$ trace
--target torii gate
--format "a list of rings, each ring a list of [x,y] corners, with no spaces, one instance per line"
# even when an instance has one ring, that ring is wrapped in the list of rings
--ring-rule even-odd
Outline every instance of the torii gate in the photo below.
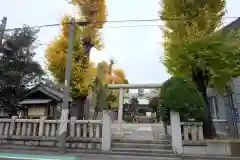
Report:
[[[121,130],[122,126],[121,128],[123,112],[124,92],[124,89],[150,89],[161,88],[161,85],[163,84],[109,84],[108,87],[110,89],[118,89],[120,90],[119,94],[119,98],[118,113],[118,119],[119,129]]]
[[[137,89],[142,88],[146,89],[161,88],[162,85],[160,84],[109,84],[108,87],[110,89],[120,89],[119,96],[118,116],[118,128],[121,135],[122,125],[123,107],[124,93],[124,89]],[[171,111],[170,115],[171,123],[171,133],[172,145],[174,152],[175,153],[180,154],[183,152],[182,143],[181,128],[180,117],[178,112]]]

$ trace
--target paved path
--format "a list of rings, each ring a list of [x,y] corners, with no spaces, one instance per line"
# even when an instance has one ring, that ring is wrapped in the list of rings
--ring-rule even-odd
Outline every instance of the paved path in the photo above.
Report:
[[[123,123],[121,128],[121,132],[119,132],[119,126],[117,123],[113,123],[112,126],[112,132],[114,137],[118,138],[136,140],[150,140],[159,139],[163,137],[164,137],[164,128],[163,124],[155,123],[157,124],[139,124]]]

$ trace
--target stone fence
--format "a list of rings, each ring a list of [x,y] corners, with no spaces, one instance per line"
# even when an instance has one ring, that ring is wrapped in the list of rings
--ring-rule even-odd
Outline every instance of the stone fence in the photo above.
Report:
[[[200,122],[181,122],[179,113],[174,111],[171,111],[170,114],[170,125],[171,131],[170,131],[172,143],[172,146],[174,153],[178,154],[182,154],[183,152],[183,140],[202,141],[203,139],[203,132],[202,125],[204,125]]]
[[[199,141],[203,140],[203,131],[202,127],[203,123],[201,122],[183,122],[181,123],[182,139],[185,140]]]
[[[203,127],[202,129],[203,123],[201,122],[180,122],[181,133],[181,137],[183,141],[200,141],[204,140],[203,135]],[[167,134],[170,135],[171,135],[171,128],[172,130],[171,126],[168,126],[167,129]]]
[[[55,120],[35,119],[18,119],[15,116],[10,119],[0,119],[0,143],[3,144],[9,143],[19,145],[47,146],[58,147],[58,136],[60,124],[61,120]],[[78,120],[74,117],[68,121],[68,135],[66,138],[67,142],[65,147],[76,148],[92,148],[105,150],[109,150],[111,146],[111,122],[109,114],[104,112],[102,120]]]

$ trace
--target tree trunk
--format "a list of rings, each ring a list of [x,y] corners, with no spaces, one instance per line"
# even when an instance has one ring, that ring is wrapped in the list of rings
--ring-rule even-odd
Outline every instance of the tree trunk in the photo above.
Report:
[[[83,44],[85,51],[84,49],[84,54],[88,59],[88,64],[90,60],[90,52],[91,50],[94,46],[90,39],[91,38],[84,38],[83,40]],[[86,96],[83,103],[82,118],[87,119],[89,119],[89,111],[91,106],[89,105],[91,105],[89,101],[92,101],[88,99],[87,96]]]
[[[80,96],[76,98],[75,98],[73,103],[72,105],[71,112],[70,116],[71,114],[71,117],[76,117],[77,120],[80,120],[84,118],[84,103],[87,96]]]
[[[93,116],[93,120],[96,120],[98,115],[98,112],[95,108]]]
[[[202,70],[198,69],[197,70],[196,72],[193,72],[193,80],[196,85],[198,90],[202,95],[204,100],[207,107],[206,119],[203,122],[203,130],[204,138],[208,139],[212,139],[216,137],[216,132],[215,128],[213,124],[210,108],[210,106],[208,100],[207,93],[208,77],[204,75]]]
[[[90,38],[85,38],[83,41],[83,43],[85,51],[84,53],[86,57],[87,55],[88,61],[90,57],[90,52],[91,50],[94,46],[92,42],[91,43]]]

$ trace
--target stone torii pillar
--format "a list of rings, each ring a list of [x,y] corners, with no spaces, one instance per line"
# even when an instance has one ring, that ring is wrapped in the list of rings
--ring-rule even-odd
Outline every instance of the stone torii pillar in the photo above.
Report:
[[[119,131],[121,131],[122,127],[123,112],[123,108],[124,98],[124,88],[120,88],[119,96],[119,100],[118,113],[118,117]]]

